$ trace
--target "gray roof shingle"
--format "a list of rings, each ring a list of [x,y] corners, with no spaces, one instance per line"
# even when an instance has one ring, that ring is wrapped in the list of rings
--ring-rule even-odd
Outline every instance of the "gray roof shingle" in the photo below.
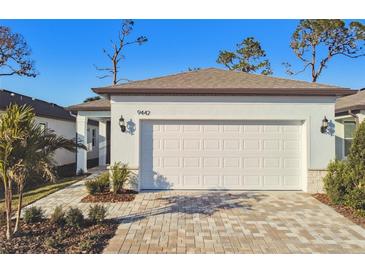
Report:
[[[27,105],[33,108],[36,116],[47,117],[51,118],[64,120],[75,121],[75,119],[68,110],[56,104],[33,98],[28,96],[13,92],[8,90],[0,89],[0,109],[5,110],[10,104]]]
[[[75,111],[80,111],[84,110],[85,111],[92,110],[96,111],[99,110],[101,111],[106,110],[110,110],[110,101],[107,99],[102,98],[102,99],[91,101],[67,107],[68,110]]]
[[[335,107],[336,113],[344,112],[350,110],[364,110],[365,108],[365,91],[360,91],[356,93],[356,94],[340,98],[336,101],[336,105]]]
[[[300,93],[307,95],[304,91],[313,91],[313,95],[348,95],[353,93],[350,89],[329,85],[315,83],[261,75],[225,70],[214,68],[208,68],[196,71],[186,72],[160,77],[137,81],[134,81],[118,85],[99,88],[93,88],[93,91],[100,94],[125,94],[127,95],[140,94],[146,95],[151,94],[179,94],[191,92],[192,95],[201,94],[232,94],[241,95],[250,94],[259,95],[263,94],[282,95],[297,95]]]

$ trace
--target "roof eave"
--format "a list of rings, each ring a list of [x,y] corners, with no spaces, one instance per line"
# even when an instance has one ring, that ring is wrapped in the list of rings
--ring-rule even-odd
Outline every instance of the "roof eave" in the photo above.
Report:
[[[356,90],[347,89],[325,88],[227,88],[162,88],[127,88],[107,87],[102,88],[92,88],[93,91],[98,94],[121,95],[129,96],[138,95],[181,95],[202,96],[206,95],[215,96],[219,95],[242,96],[266,96],[264,95],[278,96],[344,96],[356,94]]]
[[[110,111],[110,105],[109,107],[103,106],[104,107],[88,106],[72,106],[65,108],[70,111]]]
[[[365,110],[365,105],[363,104],[358,104],[356,105],[350,106],[338,108],[335,109],[335,113],[339,113],[351,111],[356,111]]]

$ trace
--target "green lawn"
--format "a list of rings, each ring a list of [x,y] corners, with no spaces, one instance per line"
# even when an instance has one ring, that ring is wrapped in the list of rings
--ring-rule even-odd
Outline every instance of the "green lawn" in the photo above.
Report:
[[[48,195],[68,186],[86,177],[84,176],[77,176],[73,177],[62,179],[54,183],[47,183],[40,185],[39,185],[32,189],[27,190],[24,192],[23,201],[23,206],[26,206]],[[0,212],[3,212],[5,208],[4,207],[4,194],[0,189]],[[16,209],[18,201],[17,195],[14,195],[13,204],[14,211]]]

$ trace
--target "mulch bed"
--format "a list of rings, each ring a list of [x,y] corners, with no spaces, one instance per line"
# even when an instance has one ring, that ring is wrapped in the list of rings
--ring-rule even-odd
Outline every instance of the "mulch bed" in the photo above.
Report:
[[[114,220],[106,220],[101,224],[92,224],[86,220],[82,228],[68,227],[60,227],[52,223],[48,220],[44,220],[40,222],[32,224],[28,224],[22,223],[21,228],[21,232],[11,240],[6,240],[6,230],[5,226],[0,226],[0,253],[20,254],[29,253],[55,253],[80,254],[101,253],[107,244],[109,239],[113,237],[118,225]]]
[[[347,206],[341,205],[336,205],[332,203],[331,202],[329,198],[326,194],[317,193],[312,196],[321,202],[331,207],[336,211],[353,222],[365,228],[365,217],[361,216],[352,208]]]
[[[109,202],[111,203],[128,202],[129,202],[134,200],[137,193],[136,191],[130,190],[123,190],[121,193],[115,194],[111,192],[96,194],[92,195],[90,194],[85,197],[80,202],[87,203]]]

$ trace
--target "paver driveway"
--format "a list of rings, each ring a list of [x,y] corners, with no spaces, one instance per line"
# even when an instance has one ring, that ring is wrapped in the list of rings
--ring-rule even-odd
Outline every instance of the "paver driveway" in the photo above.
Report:
[[[345,218],[327,206],[312,198],[309,194],[298,192],[234,192],[164,191],[164,192],[141,192],[133,202],[112,204],[106,204],[109,208],[109,217],[118,219],[120,224],[115,236],[104,251],[106,253],[365,253],[365,230]],[[80,203],[81,198],[86,194],[82,181],[67,188],[46,197],[34,204],[44,208],[48,215],[57,205],[62,204],[66,207],[71,206],[78,206],[86,212],[90,204]]]
[[[168,191],[156,193],[141,193],[135,201],[131,203],[129,207],[121,211],[121,223],[114,237],[105,250],[106,253],[365,253],[365,230],[351,222],[330,208],[304,193],[288,192],[190,192]]]

